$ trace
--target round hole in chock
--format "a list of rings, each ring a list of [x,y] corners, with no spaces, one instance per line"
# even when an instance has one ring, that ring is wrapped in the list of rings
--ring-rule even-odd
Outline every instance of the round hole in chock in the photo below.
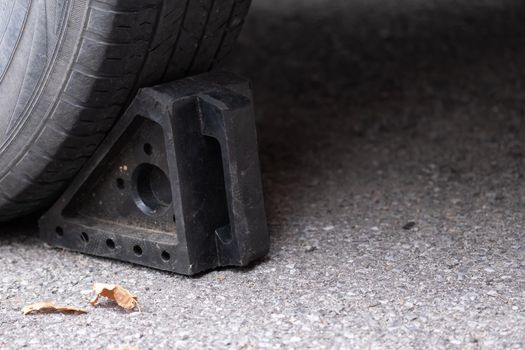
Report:
[[[116,181],[117,187],[120,189],[124,189],[125,187],[125,183],[124,179],[120,178],[117,178]]]
[[[170,259],[170,255],[167,251],[163,251],[161,254],[161,256],[162,260],[167,261],[171,260]]]
[[[113,239],[107,239],[106,242],[107,247],[112,250],[116,248],[115,241],[114,243]]]
[[[60,237],[62,237],[64,234],[63,228],[59,226],[57,226],[55,230],[56,234]]]
[[[156,216],[163,215],[172,203],[172,196],[170,180],[164,171],[160,168],[152,164],[145,163],[138,166],[134,171],[132,177],[132,190],[134,202],[141,211],[147,215]]]
[[[143,252],[141,247],[139,245],[135,245],[133,248],[134,253],[138,256],[141,256]]]
[[[81,235],[81,239],[84,243],[88,243],[89,241],[89,236],[86,232],[82,232]]]
[[[153,148],[151,144],[149,143],[145,143],[143,147],[144,151],[147,155],[151,155],[153,152]]]

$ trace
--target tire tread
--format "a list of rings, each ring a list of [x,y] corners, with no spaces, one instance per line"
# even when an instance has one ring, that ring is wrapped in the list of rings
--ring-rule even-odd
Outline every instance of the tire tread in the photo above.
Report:
[[[174,79],[208,70],[214,66],[231,50],[250,4],[249,0],[90,0],[89,11],[78,52],[56,109],[23,156],[0,179],[0,222],[27,214],[50,205],[91,155],[140,87]]]

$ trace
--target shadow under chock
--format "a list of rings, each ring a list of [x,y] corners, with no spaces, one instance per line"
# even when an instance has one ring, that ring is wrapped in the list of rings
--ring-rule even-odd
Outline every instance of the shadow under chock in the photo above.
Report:
[[[464,211],[482,206],[500,195],[500,191],[523,192],[520,182],[524,163],[525,111],[525,7],[521,1],[485,1],[474,4],[468,1],[330,1],[289,0],[283,2],[256,0],[237,49],[225,67],[252,78],[255,92],[261,157],[271,224],[290,223],[290,217],[340,218],[366,216],[366,208],[356,209],[351,203],[370,197],[364,203],[387,206],[403,201],[403,193],[409,192],[438,213],[443,213],[452,197],[458,195],[466,202]],[[445,190],[436,195],[428,185],[429,181]],[[521,207],[521,195],[508,200]]]

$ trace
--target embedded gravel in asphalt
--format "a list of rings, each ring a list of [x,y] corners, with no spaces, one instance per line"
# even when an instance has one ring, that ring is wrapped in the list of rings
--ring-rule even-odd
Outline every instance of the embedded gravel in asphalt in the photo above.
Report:
[[[422,1],[368,0],[256,0],[236,51],[226,66],[251,78],[255,90],[262,166],[272,244],[268,258],[246,269],[225,269],[190,278],[47,247],[37,239],[34,223],[17,223],[0,226],[0,349],[105,349],[111,346],[135,345],[142,349],[258,348],[431,349],[525,349],[525,44],[525,7],[521,1],[486,0],[475,2],[463,0]],[[121,283],[139,296],[143,312],[124,312],[107,302],[95,309],[87,306],[93,282]],[[21,315],[20,308],[41,299],[88,307],[87,315]]]

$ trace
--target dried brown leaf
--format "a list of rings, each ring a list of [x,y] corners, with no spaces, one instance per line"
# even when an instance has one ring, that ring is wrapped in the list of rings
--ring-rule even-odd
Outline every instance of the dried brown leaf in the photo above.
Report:
[[[111,300],[114,300],[118,305],[127,310],[131,310],[137,307],[140,312],[140,307],[137,300],[138,298],[126,289],[119,285],[110,284],[94,283],[93,290],[96,295],[90,302],[94,307],[96,305],[100,297],[105,297]]]
[[[44,313],[87,313],[87,311],[83,309],[71,306],[63,306],[57,305],[51,302],[38,302],[33,304],[25,306],[21,311],[26,315],[31,313],[35,313],[39,312]]]

